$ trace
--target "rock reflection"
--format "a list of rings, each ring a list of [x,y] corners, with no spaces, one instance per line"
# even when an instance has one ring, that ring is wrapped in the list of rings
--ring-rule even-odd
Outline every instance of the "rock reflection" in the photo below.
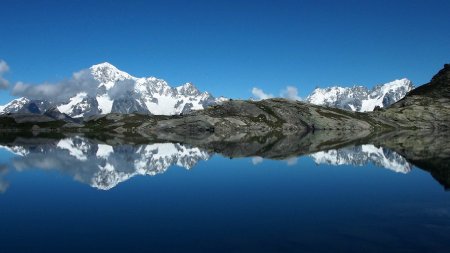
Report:
[[[265,159],[285,160],[288,166],[296,164],[298,157],[307,155],[317,164],[364,166],[370,164],[401,173],[411,172],[413,165],[431,173],[434,178],[447,189],[450,187],[450,157],[449,132],[436,133],[407,131],[395,132],[369,137],[364,132],[356,133],[324,131],[325,132],[302,133],[286,136],[269,133],[263,138],[255,138],[251,136],[232,136],[226,139],[194,139],[186,137],[179,142],[174,140],[145,138],[141,137],[136,139],[114,137],[108,138],[77,136],[28,136],[0,135],[0,147],[16,155],[9,162],[0,166],[0,192],[6,191],[9,184],[4,178],[10,169],[21,171],[30,169],[59,170],[78,181],[102,190],[108,190],[137,175],[154,175],[163,173],[171,166],[177,166],[189,169],[195,166],[200,160],[208,160],[212,154],[219,154],[226,157],[250,157],[253,164],[257,165]]]

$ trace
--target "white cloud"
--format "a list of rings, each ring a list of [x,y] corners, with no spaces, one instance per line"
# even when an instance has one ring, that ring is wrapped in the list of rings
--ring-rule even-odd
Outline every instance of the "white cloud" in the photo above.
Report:
[[[9,71],[9,67],[7,63],[3,60],[0,60],[0,89],[6,89],[9,85],[9,81],[4,78],[3,75]]]
[[[302,100],[300,96],[298,96],[298,90],[296,87],[292,86],[286,86],[286,88],[285,88],[280,91],[280,96],[278,97],[285,98],[291,100]],[[259,100],[274,98],[274,95],[266,93],[261,89],[256,87],[252,87],[252,94],[254,99]]]
[[[99,83],[92,74],[90,69],[83,69],[83,70],[73,73],[72,77],[55,83],[27,84],[29,83],[18,82],[13,86],[11,92],[13,96],[25,97],[30,99],[45,100],[52,102],[59,102],[66,101],[71,98],[82,92],[91,95],[97,94],[97,91]],[[111,99],[117,99],[129,96],[134,90],[135,84],[135,80],[122,80],[120,81],[116,81],[115,85],[109,90],[107,92]]]
[[[291,100],[301,100],[301,99],[298,95],[298,89],[295,87],[291,86],[287,86],[286,88],[281,91],[281,97]]]
[[[261,89],[254,87],[252,90],[252,94],[254,98],[254,99],[259,100],[267,99],[275,97],[271,94],[268,94],[266,93]]]
[[[108,92],[109,95],[111,99],[118,99],[125,98],[130,95],[133,91],[135,86],[135,81],[133,80],[123,80],[121,81],[117,81],[117,82]]]
[[[55,83],[45,83],[36,85],[26,84],[22,82],[16,83],[12,89],[12,95],[17,96],[26,97],[30,99],[39,99],[51,101],[63,101],[68,99],[74,96],[80,92],[85,92],[89,94],[93,94],[97,88],[98,83],[93,77],[88,69],[79,71],[73,74],[72,78]]]

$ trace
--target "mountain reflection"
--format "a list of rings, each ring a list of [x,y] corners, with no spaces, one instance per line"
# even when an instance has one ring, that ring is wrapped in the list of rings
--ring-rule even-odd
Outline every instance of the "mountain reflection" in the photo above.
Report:
[[[321,151],[308,155],[317,165],[332,165],[337,166],[341,165],[364,166],[372,164],[378,167],[388,169],[394,172],[405,174],[410,172],[413,166],[403,157],[397,153],[386,148],[380,147],[378,148],[371,144],[365,144],[363,145],[353,146],[336,149]],[[295,165],[298,159],[297,157],[291,157],[284,160],[288,166]],[[265,158],[258,156],[252,158],[253,165],[257,165],[263,162]]]
[[[109,144],[100,141],[79,136],[60,139],[18,138],[13,142],[0,146],[15,155],[11,160],[8,167],[20,171],[31,169],[54,170],[59,170],[80,182],[102,190],[108,190],[137,175],[154,175],[164,173],[169,167],[174,165],[188,169],[192,168],[201,160],[207,160],[211,157],[212,152],[196,147],[175,143],[132,144],[127,143]],[[403,157],[397,153],[385,148],[378,148],[370,144],[365,144],[317,152],[309,155],[316,164],[345,165],[361,166],[371,163],[377,166],[386,168],[396,172],[407,173],[411,171],[412,165]],[[7,168],[4,164],[0,169],[0,191],[4,192],[9,185],[3,177],[7,172]],[[263,161],[263,157],[252,157],[253,164],[257,164]],[[297,160],[295,156],[288,160],[288,164]]]
[[[76,180],[102,190],[108,190],[136,175],[153,175],[164,173],[170,166],[175,165],[189,169],[193,167],[200,160],[207,160],[211,156],[206,152],[194,147],[189,147],[174,143],[158,143],[147,145],[141,145],[123,144],[114,146],[98,142],[82,137],[71,137],[52,142],[39,143],[20,146],[1,146],[17,155],[12,159],[11,164],[13,168],[19,171],[35,168],[46,170],[55,169],[60,170],[71,176]]]
[[[385,148],[381,147],[378,148],[371,144],[363,145],[338,149],[318,152],[311,155],[312,158],[316,164],[343,165],[364,166],[370,163],[374,164],[376,166],[388,169],[397,172],[406,174],[411,171],[412,165],[403,157],[395,152]]]

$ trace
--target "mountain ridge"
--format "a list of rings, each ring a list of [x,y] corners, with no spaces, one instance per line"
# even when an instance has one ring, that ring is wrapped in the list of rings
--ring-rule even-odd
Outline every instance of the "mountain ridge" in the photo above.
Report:
[[[69,85],[74,86],[78,85],[83,86],[66,97],[53,101],[42,99],[33,99],[22,97],[14,100],[5,105],[0,107],[0,113],[33,113],[42,114],[46,111],[55,107],[62,113],[75,118],[88,117],[94,115],[113,113],[120,113],[124,114],[135,113],[159,115],[175,115],[203,109],[227,100],[222,97],[216,98],[206,91],[200,92],[195,85],[189,82],[176,87],[171,87],[165,80],[154,77],[135,77],[107,62],[104,62],[74,73]],[[307,97],[306,102],[313,104],[354,111],[371,111],[378,107],[386,107],[399,100],[414,87],[409,79],[403,78],[369,89],[363,86],[344,87],[334,86],[326,88],[317,88]]]
[[[81,82],[79,90],[73,91],[74,94],[62,99],[53,101],[22,97],[14,100],[3,106],[0,106],[0,112],[4,114],[9,113],[44,113],[45,111],[55,107],[61,112],[75,118],[100,114],[117,113],[138,113],[160,115],[175,115],[205,108],[213,104],[219,103],[227,99],[223,98],[216,98],[209,93],[199,91],[192,83],[188,83],[175,87],[171,87],[165,80],[154,77],[135,77],[117,68],[108,62],[94,65],[87,69],[83,70],[73,74],[70,85],[75,85]],[[39,107],[39,110],[26,110],[30,107]],[[38,102],[41,106],[36,106]]]
[[[381,85],[377,85],[370,89],[363,86],[343,87],[335,86],[324,88],[317,88],[307,97],[305,101],[312,104],[348,110],[362,112],[372,111],[376,108],[381,108],[386,107],[398,101],[402,98],[409,92],[415,88],[411,81],[406,78],[402,78]]]

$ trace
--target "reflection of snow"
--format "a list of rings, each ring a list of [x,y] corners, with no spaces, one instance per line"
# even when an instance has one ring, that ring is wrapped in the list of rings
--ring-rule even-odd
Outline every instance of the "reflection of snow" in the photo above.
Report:
[[[73,137],[60,140],[56,143],[46,144],[30,147],[15,146],[11,147],[1,146],[0,147],[20,156],[15,158],[12,163],[17,170],[21,170],[30,168],[53,169],[60,169],[70,174],[78,181],[87,183],[96,188],[105,190],[113,188],[118,184],[128,179],[137,175],[155,175],[163,172],[173,165],[177,165],[188,169],[192,168],[199,160],[205,160],[209,159],[209,154],[197,148],[174,143],[159,143],[148,145],[118,145],[113,148],[111,145],[100,143],[81,137]]]
[[[310,155],[316,164],[345,165],[353,165],[362,166],[367,164],[370,162],[380,167],[383,167],[399,173],[407,173],[411,171],[412,167],[403,157],[396,153],[384,148],[378,148],[370,144],[369,144],[359,146],[318,152],[314,154]]]
[[[16,155],[23,156],[27,155],[30,152],[24,148],[20,146],[9,147],[7,146],[1,146],[0,144],[0,148],[4,149]]]
[[[387,153],[384,152],[383,148],[377,148],[373,145],[362,145],[362,151],[367,153],[370,154],[370,159],[378,161],[378,164],[393,171],[403,173],[407,173],[411,171],[412,166],[401,156],[394,152]]]
[[[98,144],[98,149],[96,153],[96,156],[99,158],[105,158],[105,159],[114,152],[113,147],[109,145],[102,144]]]
[[[68,150],[70,154],[71,155],[78,159],[83,161],[87,160],[87,156],[84,154],[87,150],[88,148],[84,143],[80,145],[75,144],[74,142],[74,138],[66,138],[68,139],[63,139],[58,142],[57,146],[58,148]]]

